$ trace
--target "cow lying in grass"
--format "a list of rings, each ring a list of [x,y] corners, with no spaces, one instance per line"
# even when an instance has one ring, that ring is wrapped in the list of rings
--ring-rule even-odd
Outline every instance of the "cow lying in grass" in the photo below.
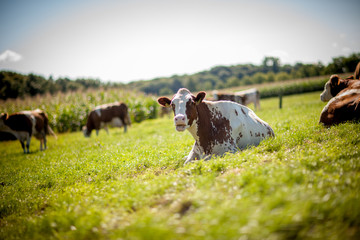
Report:
[[[10,133],[14,135],[20,142],[23,149],[24,153],[29,153],[30,142],[32,136],[40,140],[40,151],[47,149],[47,145],[46,135],[51,134],[56,137],[54,133],[48,124],[48,117],[46,113],[39,109],[31,111],[24,111],[16,113],[10,115],[6,113],[2,113],[0,116],[0,131]],[[26,146],[24,145],[26,140]]]
[[[251,109],[237,103],[228,101],[208,101],[204,100],[206,92],[199,92],[196,97],[191,94],[189,90],[182,88],[173,96],[172,100],[166,97],[160,97],[157,102],[164,107],[172,107],[175,116],[174,120],[177,131],[184,131],[187,129],[195,139],[195,143],[189,155],[187,157],[185,164],[196,159],[209,159],[214,155],[222,155],[227,152],[235,152],[239,150],[244,149],[249,146],[257,146],[263,139],[275,136],[271,127],[257,116]]]
[[[106,104],[95,107],[89,114],[87,121],[86,126],[83,127],[83,132],[85,137],[90,137],[92,130],[96,130],[97,136],[99,131],[102,127],[108,134],[108,125],[115,127],[124,127],[124,132],[128,131],[127,130],[127,125],[131,125],[131,122],[129,114],[127,104],[117,102],[115,103]]]
[[[327,105],[323,109],[321,113],[319,122],[327,126],[337,124],[351,120],[360,120],[360,80],[353,78],[359,75],[360,62],[355,71],[354,75],[346,79],[342,79],[337,75],[332,75],[327,83],[325,84],[324,91],[321,93],[320,98],[323,102],[329,101]]]

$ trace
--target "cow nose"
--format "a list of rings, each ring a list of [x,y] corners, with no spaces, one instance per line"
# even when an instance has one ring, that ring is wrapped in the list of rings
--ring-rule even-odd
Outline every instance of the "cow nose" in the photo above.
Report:
[[[175,116],[174,119],[175,123],[177,124],[182,123],[180,124],[185,124],[185,116],[183,114],[179,114]]]

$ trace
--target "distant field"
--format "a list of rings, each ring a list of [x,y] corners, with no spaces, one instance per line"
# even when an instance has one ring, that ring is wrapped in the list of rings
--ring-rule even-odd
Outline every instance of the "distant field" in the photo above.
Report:
[[[48,150],[39,152],[39,141],[33,139],[30,149],[31,153],[24,156],[19,141],[0,142],[0,239],[360,239],[360,124],[348,123],[326,129],[318,124],[319,115],[324,105],[319,99],[319,92],[288,96],[283,98],[283,109],[278,109],[278,98],[269,98],[261,101],[261,110],[257,112],[258,116],[269,123],[274,129],[276,137],[262,142],[259,146],[234,154],[230,154],[207,161],[199,161],[183,166],[184,158],[189,152],[194,141],[188,132],[180,133],[175,131],[171,118],[149,120],[133,124],[125,135],[121,129],[110,129],[110,136],[101,130],[98,137],[84,138],[81,132],[58,134],[58,139],[49,136]]]

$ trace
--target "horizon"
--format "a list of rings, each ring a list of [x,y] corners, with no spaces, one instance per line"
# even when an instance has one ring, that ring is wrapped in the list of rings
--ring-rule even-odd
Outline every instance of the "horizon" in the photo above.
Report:
[[[0,31],[5,33],[0,40],[0,69],[26,74],[31,73],[47,77],[76,79],[83,78],[97,79],[103,82],[115,82],[124,83],[180,75],[189,75],[208,70],[217,66],[230,66],[248,64],[260,65],[266,56],[279,58],[281,65],[299,63],[308,64],[322,63],[327,66],[335,57],[346,56],[360,52],[360,34],[357,30],[360,17],[357,13],[360,3],[355,0],[335,1],[324,0],[313,2],[309,0],[287,2],[283,0],[275,0],[270,3],[264,0],[248,2],[241,0],[202,0],[195,2],[188,0],[182,2],[157,0],[151,1],[111,1],[85,0],[53,2],[38,0],[30,2],[22,0],[0,3],[0,22]]]

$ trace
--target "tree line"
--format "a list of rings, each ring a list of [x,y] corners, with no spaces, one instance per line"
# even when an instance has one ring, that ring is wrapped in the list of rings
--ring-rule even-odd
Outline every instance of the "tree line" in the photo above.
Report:
[[[324,65],[320,62],[311,64],[297,63],[293,65],[287,64],[281,65],[279,58],[269,56],[264,58],[261,65],[247,64],[243,64],[231,66],[217,66],[208,70],[188,75],[175,75],[170,77],[156,78],[151,80],[131,82],[127,84],[117,83],[103,82],[98,79],[80,79],[72,80],[68,78],[59,78],[55,81],[51,76],[47,79],[41,76],[33,74],[25,75],[9,71],[0,71],[0,99],[15,98],[49,93],[50,94],[88,89],[107,88],[119,88],[130,89],[144,92],[148,94],[161,95],[169,95],[175,93],[179,88],[183,87],[187,88],[191,91],[210,90],[270,82],[282,81],[291,79],[311,77],[337,73],[353,72],[357,64],[360,60],[360,53],[354,53],[348,56],[335,57],[328,65]]]
[[[265,57],[260,65],[249,64],[245,64],[230,66],[217,66],[208,70],[189,75],[175,75],[170,77],[158,78],[148,81],[140,81],[132,82],[127,85],[133,89],[137,89],[148,94],[163,95],[170,95],[176,92],[179,88],[184,87],[192,91],[219,89],[262,83],[282,81],[292,79],[304,78],[339,73],[353,72],[357,64],[360,60],[360,53],[354,53],[346,57],[342,56],[334,58],[327,66],[320,62],[311,64],[297,63],[293,65],[288,64],[282,65],[277,57]]]
[[[64,93],[74,91],[90,89],[97,89],[101,87],[106,89],[109,88],[121,87],[124,85],[120,83],[102,83],[99,79],[83,78],[72,80],[68,78],[59,78],[55,81],[51,76],[47,79],[42,76],[31,74],[26,75],[10,71],[0,71],[0,99],[5,100],[9,98],[22,98],[28,96],[32,96],[46,94],[50,94],[52,95],[59,92],[63,92]]]

